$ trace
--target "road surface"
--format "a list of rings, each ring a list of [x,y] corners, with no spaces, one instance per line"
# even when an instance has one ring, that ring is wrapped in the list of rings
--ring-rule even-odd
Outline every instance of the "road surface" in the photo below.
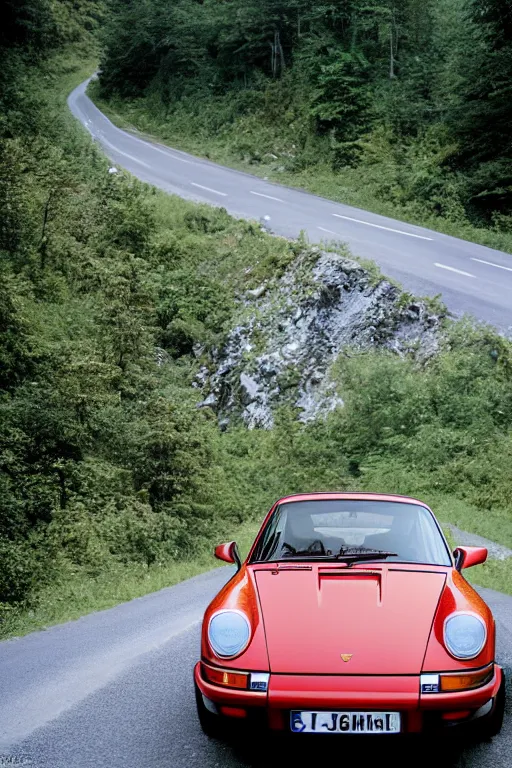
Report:
[[[206,739],[196,719],[191,669],[198,656],[200,621],[204,608],[233,571],[229,566],[215,570],[162,591],[74,621],[0,644],[0,765],[39,768],[265,768],[319,764],[319,749],[323,765],[355,764],[364,768],[376,763],[371,756],[372,745],[365,742],[364,759],[358,758],[357,746],[327,739],[274,744],[271,740],[259,739],[255,744],[243,739],[231,745]],[[394,768],[453,766],[457,768],[510,768],[512,751],[512,719],[509,711],[503,733],[492,741],[448,757],[443,764],[438,742],[419,748],[407,745],[398,750],[393,743],[392,756]],[[498,637],[498,656],[511,677],[512,670],[512,597],[481,590],[496,614]],[[354,750],[354,760],[340,762],[340,751]],[[376,748],[382,764],[384,747],[381,741]]]
[[[306,231],[311,242],[341,240],[347,243],[355,255],[376,261],[384,273],[399,280],[407,289],[418,295],[442,295],[448,307],[457,316],[468,312],[482,321],[492,323],[505,333],[512,329],[512,256],[507,254],[426,229],[344,205],[295,189],[268,182],[252,175],[229,169],[171,148],[149,142],[116,127],[92,102],[86,94],[87,80],[72,92],[68,101],[70,109],[88,130],[112,161],[141,179],[169,192],[187,199],[223,206],[233,215],[251,219],[270,216],[269,227],[277,234],[288,237],[296,237],[302,229]]]

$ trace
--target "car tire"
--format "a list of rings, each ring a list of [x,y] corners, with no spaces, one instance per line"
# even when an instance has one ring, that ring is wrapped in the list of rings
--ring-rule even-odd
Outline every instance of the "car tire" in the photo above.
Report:
[[[494,708],[491,713],[481,725],[481,729],[479,734],[480,740],[485,741],[489,740],[500,733],[502,726],[505,712],[506,686],[505,674],[503,672],[502,682],[498,691]]]
[[[196,684],[195,689],[196,705],[198,718],[202,729],[207,737],[217,739],[221,739],[226,737],[226,724],[224,718],[221,716],[210,712],[206,707],[201,693]]]

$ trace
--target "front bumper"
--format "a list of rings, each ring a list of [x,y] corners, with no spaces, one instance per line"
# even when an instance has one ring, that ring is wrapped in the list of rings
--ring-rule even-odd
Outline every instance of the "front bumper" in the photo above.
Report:
[[[359,676],[271,675],[267,693],[225,688],[211,683],[203,678],[200,661],[194,669],[195,682],[208,709],[222,716],[233,710],[246,711],[248,719],[255,719],[272,730],[289,731],[290,710],[372,711],[399,711],[402,716],[402,732],[411,734],[468,725],[480,718],[487,717],[492,711],[502,680],[502,669],[496,664],[492,681],[477,689],[454,693],[420,694],[420,676]]]

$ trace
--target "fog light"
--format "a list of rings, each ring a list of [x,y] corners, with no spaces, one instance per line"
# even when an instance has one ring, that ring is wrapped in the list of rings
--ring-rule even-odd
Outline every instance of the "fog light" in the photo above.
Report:
[[[220,709],[221,713],[226,716],[231,717],[237,718],[241,719],[247,717],[247,712],[245,709],[233,707],[225,706],[221,706]]]
[[[442,714],[442,719],[448,721],[452,721],[465,719],[471,715],[471,710],[463,710],[457,711],[446,712]]]

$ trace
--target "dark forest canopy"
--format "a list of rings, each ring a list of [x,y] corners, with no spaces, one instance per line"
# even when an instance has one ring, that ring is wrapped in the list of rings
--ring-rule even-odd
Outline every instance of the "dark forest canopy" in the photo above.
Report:
[[[169,108],[181,98],[194,96],[205,103],[209,94],[235,93],[240,114],[257,110],[270,80],[283,79],[281,121],[284,131],[290,111],[308,119],[308,128],[298,132],[297,141],[306,144],[308,132],[329,137],[330,158],[334,168],[357,164],[363,151],[361,138],[379,129],[387,131],[392,154],[417,142],[419,155],[431,153],[431,169],[416,168],[418,177],[411,193],[442,214],[460,205],[476,223],[494,222],[510,229],[512,196],[512,5],[506,0],[265,0],[111,0],[106,28],[101,80],[105,94],[116,92],[128,98],[155,92]]]

